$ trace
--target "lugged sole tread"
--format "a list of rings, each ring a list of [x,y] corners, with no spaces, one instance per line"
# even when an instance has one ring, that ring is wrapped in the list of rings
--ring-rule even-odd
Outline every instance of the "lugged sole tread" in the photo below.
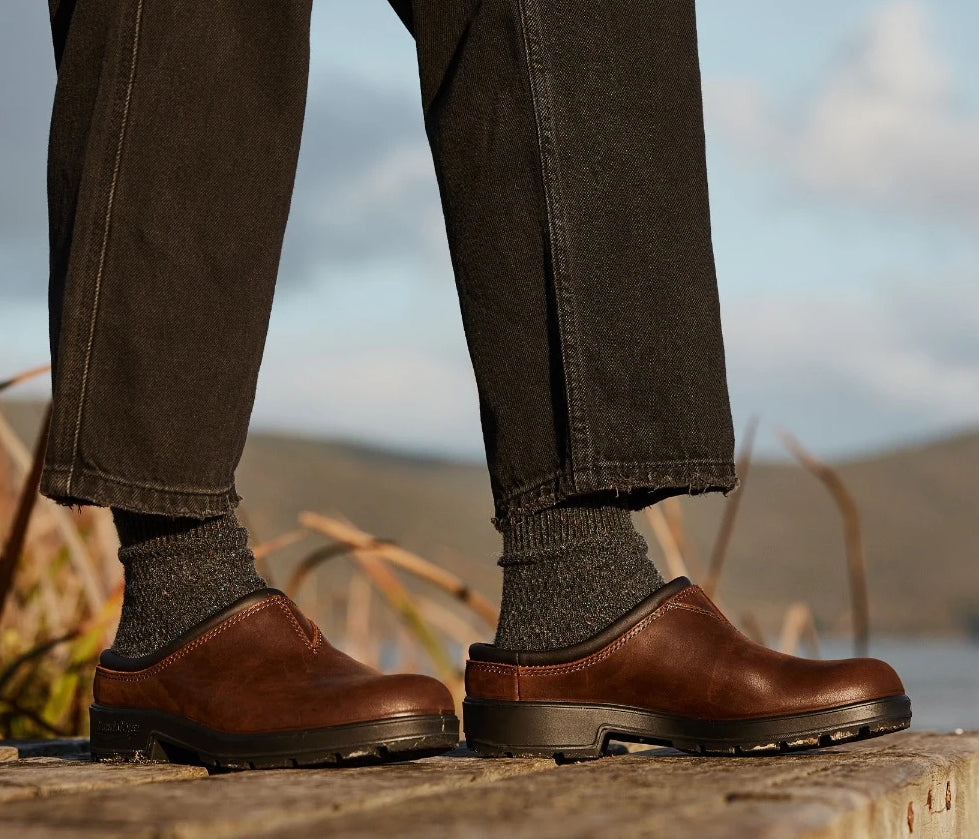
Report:
[[[576,706],[571,703],[549,703],[476,701],[467,699],[466,730],[468,747],[482,757],[551,758],[560,763],[599,759],[607,754],[612,741],[643,743],[674,748],[689,754],[722,757],[761,757],[822,748],[882,736],[910,727],[910,703],[906,697],[891,697],[864,704],[814,713],[810,719],[818,719],[822,714],[833,713],[852,716],[845,723],[819,729],[804,714],[793,718],[774,718],[746,721],[751,726],[770,726],[771,732],[779,731],[780,736],[767,736],[763,739],[738,739],[738,733],[720,740],[692,734],[679,738],[664,735],[665,726],[677,720],[632,708],[591,706]],[[633,724],[617,726],[613,719],[624,714],[633,718]],[[531,734],[523,742],[513,743],[512,739],[518,730]],[[561,715],[569,712],[580,715],[567,725]],[[710,727],[710,723],[685,720],[681,724]],[[872,708],[878,713],[859,719],[861,713],[868,714]],[[480,737],[481,732],[490,733],[490,738]],[[643,720],[644,728],[634,720]]]
[[[398,717],[298,732],[231,735],[205,728],[188,720],[159,712],[92,706],[91,758],[97,762],[163,762],[202,765],[214,771],[331,766],[363,766],[418,759],[443,754],[458,746],[458,719],[450,714]]]
[[[344,766],[348,767],[378,765],[441,755],[457,747],[456,743],[427,747],[421,746],[415,749],[397,748],[398,744],[380,744],[376,747],[336,751],[316,756],[263,758],[259,757],[248,760],[235,759],[229,760],[198,753],[190,759],[174,760],[160,756],[158,751],[151,747],[148,753],[140,751],[133,753],[92,751],[91,756],[94,762],[127,763],[162,762],[167,763],[191,763],[205,766],[214,770],[248,770]],[[164,746],[160,746],[161,751],[167,752]]]

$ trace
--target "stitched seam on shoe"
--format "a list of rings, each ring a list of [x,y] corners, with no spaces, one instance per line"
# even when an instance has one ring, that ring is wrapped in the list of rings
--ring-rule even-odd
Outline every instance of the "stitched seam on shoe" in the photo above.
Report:
[[[311,651],[316,652],[315,647],[308,635],[304,632],[295,615],[283,599],[279,597],[278,604],[283,611],[288,617],[296,632]]]
[[[716,613],[706,610],[699,607],[687,604],[678,604],[673,608],[681,609],[703,615],[719,621],[723,619]]]
[[[140,32],[142,20],[143,0],[138,0],[135,15],[132,46],[129,71],[113,167],[105,213],[103,234],[93,292],[93,298],[89,326],[89,332],[81,378],[70,465],[66,485],[66,493],[70,495],[74,470],[77,463],[83,413],[95,336],[96,326],[112,216],[129,116],[139,51]]]
[[[520,675],[549,675],[564,672],[573,672],[584,668],[605,659],[653,622],[674,609],[682,609],[708,616],[717,620],[722,620],[717,614],[683,601],[700,590],[698,586],[691,586],[676,595],[668,602],[638,623],[624,635],[612,644],[576,663],[564,665],[500,665],[470,660],[469,665],[483,672],[507,675],[516,671],[518,675],[518,684]]]
[[[561,665],[525,665],[520,667],[522,674],[529,676],[540,676],[553,675],[582,670],[607,658],[627,643],[637,634],[675,608],[671,605],[666,605],[659,611],[645,619],[611,645],[575,664]]]
[[[238,623],[283,599],[282,597],[273,597],[244,611],[218,626],[210,630],[184,648],[173,653],[162,661],[145,670],[130,674],[119,671],[110,671],[100,667],[99,674],[102,678],[125,682],[134,682],[149,678],[179,660]]]
[[[469,666],[482,672],[492,673],[502,675],[508,675],[516,672],[518,667],[514,666],[485,664],[481,662],[475,662],[471,661]]]
[[[582,670],[607,658],[627,643],[636,635],[653,623],[675,609],[688,607],[680,601],[687,596],[687,592],[696,592],[698,587],[692,586],[678,594],[670,601],[642,620],[624,635],[608,647],[589,656],[577,663],[565,665],[524,665],[519,667],[520,675],[533,676],[541,676],[554,675]]]

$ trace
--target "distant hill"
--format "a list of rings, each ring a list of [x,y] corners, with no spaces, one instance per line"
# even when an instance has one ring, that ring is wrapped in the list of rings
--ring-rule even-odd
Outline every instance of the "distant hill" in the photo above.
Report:
[[[250,437],[238,476],[243,511],[258,541],[293,529],[297,513],[305,509],[340,513],[377,536],[390,538],[450,568],[491,598],[499,596],[498,538],[489,521],[493,511],[484,466],[409,456],[341,442],[256,433]],[[868,458],[843,462],[839,469],[860,506],[867,552],[872,628],[877,633],[962,633],[979,626],[979,432]],[[790,464],[755,463],[749,476],[719,593],[734,620],[750,610],[769,633],[775,632],[787,604],[798,599],[809,603],[823,632],[845,631],[848,622],[849,600],[839,517],[826,491],[813,477]],[[689,537],[701,559],[708,557],[725,500],[720,495],[682,500]],[[5,399],[0,407],[23,435],[31,435],[39,414],[39,406]],[[314,543],[288,548],[273,558],[274,581],[284,585],[291,563]],[[322,595],[341,591],[342,573],[340,564],[316,586]],[[655,557],[660,549],[648,535]]]

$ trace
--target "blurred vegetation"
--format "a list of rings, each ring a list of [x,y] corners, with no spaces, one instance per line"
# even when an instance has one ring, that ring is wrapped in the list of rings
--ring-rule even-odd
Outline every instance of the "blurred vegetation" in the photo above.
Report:
[[[89,507],[76,514],[37,495],[48,420],[31,452],[0,414],[0,599],[0,736],[17,738],[70,735],[85,731],[91,694],[91,674],[99,654],[113,634],[121,600],[121,570],[115,560],[116,542],[109,511]],[[47,371],[42,367],[0,384],[0,390]]]

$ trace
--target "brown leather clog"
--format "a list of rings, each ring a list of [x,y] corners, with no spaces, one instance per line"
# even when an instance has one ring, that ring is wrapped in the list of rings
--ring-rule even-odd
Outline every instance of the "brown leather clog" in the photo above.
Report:
[[[96,671],[91,720],[91,751],[94,760],[147,758],[234,768],[278,767],[415,758],[446,752],[458,744],[458,721],[450,692],[436,679],[419,675],[383,675],[336,650],[285,595],[271,588],[248,595],[156,654],[140,659],[126,659],[106,650]]]
[[[487,644],[473,644],[467,665],[464,725],[468,746],[481,755],[547,756],[576,759],[601,756],[610,739],[669,745],[688,752],[711,754],[762,754],[817,747],[876,736],[909,727],[912,707],[899,677],[888,664],[874,659],[808,660],[775,652],[748,639],[731,625],[698,586],[681,577],[668,584],[601,633],[575,646],[548,652],[507,651]]]

